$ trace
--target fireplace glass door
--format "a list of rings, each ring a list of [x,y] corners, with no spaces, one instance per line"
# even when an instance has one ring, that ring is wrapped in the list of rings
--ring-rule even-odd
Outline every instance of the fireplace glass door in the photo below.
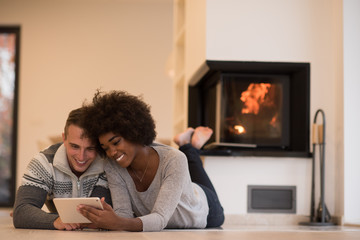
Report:
[[[286,75],[276,75],[232,74],[222,74],[217,87],[216,120],[217,142],[225,144],[248,144],[257,147],[275,147],[286,148],[289,144],[289,77]]]

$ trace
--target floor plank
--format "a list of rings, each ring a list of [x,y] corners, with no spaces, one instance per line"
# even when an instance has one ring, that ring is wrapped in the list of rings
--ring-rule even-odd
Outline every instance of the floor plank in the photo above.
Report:
[[[292,226],[245,226],[237,225],[225,226],[221,229],[199,230],[166,230],[159,232],[133,233],[129,232],[109,231],[84,230],[80,231],[61,231],[45,230],[23,229],[15,229],[12,224],[12,219],[9,215],[9,210],[0,210],[0,233],[1,239],[18,240],[50,240],[77,240],[84,239],[89,240],[110,239],[153,240],[165,239],[168,240],[213,240],[217,239],[228,240],[240,239],[249,240],[261,240],[266,239],[287,240],[291,239],[296,240],[360,240],[360,227],[355,227],[336,226],[328,227],[312,227],[296,225]]]

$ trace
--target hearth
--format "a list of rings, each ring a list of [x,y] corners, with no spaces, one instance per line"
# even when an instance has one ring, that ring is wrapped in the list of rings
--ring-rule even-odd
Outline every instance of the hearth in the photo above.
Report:
[[[205,75],[201,77],[197,84],[189,87],[189,126],[195,127],[199,125],[209,126],[215,131],[205,148],[205,154],[235,155],[294,156],[309,157],[309,125],[310,87],[310,63],[254,62],[206,61],[209,69]]]

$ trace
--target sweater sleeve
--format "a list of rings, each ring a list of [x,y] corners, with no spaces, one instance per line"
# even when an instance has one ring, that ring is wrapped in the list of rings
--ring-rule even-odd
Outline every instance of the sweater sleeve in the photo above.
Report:
[[[95,186],[91,195],[91,197],[98,197],[100,198],[105,197],[105,202],[112,206],[112,201],[110,191],[108,188],[105,188],[101,186]]]
[[[117,170],[118,168],[115,164],[110,162],[106,165],[105,169],[107,176],[109,184],[109,188],[111,193],[111,197],[113,205],[114,212],[119,216],[127,218],[132,218],[134,217],[134,213],[132,209],[131,199],[130,198],[130,194],[126,186],[126,184]]]
[[[91,197],[98,197],[100,198],[105,197],[105,202],[112,206],[112,200],[107,178],[105,171],[104,173],[100,174],[97,182],[94,187],[90,196]]]
[[[14,206],[13,219],[13,223],[15,228],[20,228],[43,229],[55,229],[53,223],[58,217],[58,214],[51,213],[47,213],[41,209],[45,202],[47,194],[45,190],[38,187],[32,186],[21,186],[18,190]]]
[[[143,223],[143,231],[159,231],[163,229],[167,226],[169,220],[173,214],[180,201],[181,195],[184,189],[184,187],[190,179],[187,165],[187,161],[185,155],[177,151],[170,151],[163,157],[169,160],[162,170],[162,178],[163,180],[160,188],[153,208],[150,214],[140,217]]]

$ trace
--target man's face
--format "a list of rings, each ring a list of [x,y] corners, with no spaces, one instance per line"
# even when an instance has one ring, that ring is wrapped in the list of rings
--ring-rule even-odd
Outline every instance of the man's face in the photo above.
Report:
[[[67,136],[65,140],[65,135],[63,132],[63,140],[66,150],[68,162],[70,167],[75,175],[79,177],[87,170],[97,156],[96,148],[94,143],[90,139],[83,136],[83,129],[75,125],[69,125],[67,132]]]

